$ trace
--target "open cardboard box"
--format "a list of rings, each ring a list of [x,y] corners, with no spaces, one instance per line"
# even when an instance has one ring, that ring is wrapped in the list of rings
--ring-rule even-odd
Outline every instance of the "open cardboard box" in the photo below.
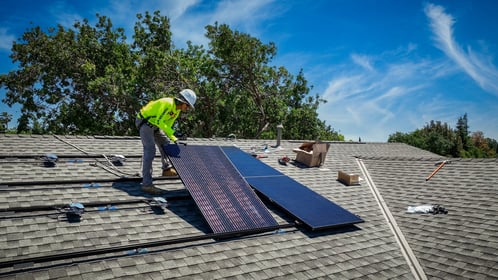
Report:
[[[330,146],[330,143],[308,142],[304,142],[300,147],[292,150],[296,153],[296,157],[295,161],[302,163],[309,167],[313,167],[320,166],[325,162],[326,155]]]

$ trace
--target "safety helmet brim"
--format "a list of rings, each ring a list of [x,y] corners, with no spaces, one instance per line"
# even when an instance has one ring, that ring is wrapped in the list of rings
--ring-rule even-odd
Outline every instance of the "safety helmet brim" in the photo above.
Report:
[[[177,98],[180,101],[186,104],[193,109],[196,107],[194,107],[197,97],[195,93],[195,92],[189,89],[185,89],[181,91]]]

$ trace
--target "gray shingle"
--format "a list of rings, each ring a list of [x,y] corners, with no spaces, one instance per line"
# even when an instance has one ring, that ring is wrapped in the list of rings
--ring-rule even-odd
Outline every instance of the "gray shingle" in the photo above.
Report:
[[[292,150],[300,145],[300,141],[282,141],[282,150],[275,150],[261,160],[366,220],[352,228],[310,232],[302,228],[288,229],[279,234],[269,233],[223,240],[207,240],[146,249],[150,253],[127,256],[127,252],[76,259],[77,263],[59,261],[51,266],[36,264],[24,272],[1,267],[2,278],[69,279],[166,279],[182,277],[196,279],[328,279],[332,278],[349,279],[414,279],[410,269],[357,161],[360,157],[368,172],[423,269],[429,278],[497,279],[498,217],[498,160],[454,159],[452,163],[445,166],[429,181],[424,180],[432,171],[440,156],[404,144],[386,143],[332,143],[325,164],[319,168],[302,168],[293,165],[281,166],[276,159],[285,155],[294,158]],[[0,135],[0,209],[46,205],[63,205],[72,201],[86,203],[150,198],[141,193],[137,182],[101,182],[99,188],[84,187],[92,180],[114,180],[122,177],[133,178],[140,168],[141,145],[138,137],[5,135]],[[100,211],[94,207],[86,207],[82,222],[72,223],[57,220],[57,215],[41,213],[34,217],[5,218],[22,213],[1,213],[0,218],[0,248],[0,262],[17,259],[184,237],[209,233],[209,229],[192,200],[184,199],[170,202],[171,206],[164,215],[156,215],[145,205],[119,205],[117,211]],[[275,143],[268,140],[189,139],[189,144],[210,145],[236,145],[246,151]],[[450,211],[447,215],[406,214],[406,206],[417,204],[441,204]],[[336,180],[338,170],[359,174],[362,179],[359,186],[346,186]],[[158,186],[172,193],[187,194],[180,180],[156,181]],[[102,155],[123,154],[128,158],[124,166],[112,167]],[[272,205],[267,206],[279,223],[293,222],[291,216]],[[48,152],[59,155],[58,165],[50,168],[42,166],[40,158]],[[159,160],[155,160],[154,169],[160,170]]]

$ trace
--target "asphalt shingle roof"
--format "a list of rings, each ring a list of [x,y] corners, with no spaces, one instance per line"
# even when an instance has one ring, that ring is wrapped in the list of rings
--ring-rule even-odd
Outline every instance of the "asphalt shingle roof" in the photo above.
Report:
[[[156,179],[156,185],[166,190],[170,206],[163,213],[154,210],[144,201],[151,198],[140,191],[136,175],[140,172],[142,146],[138,137],[26,135],[5,135],[0,136],[0,277],[7,279],[143,279],[193,278],[198,279],[418,279],[498,279],[498,161],[494,159],[453,159],[430,180],[425,180],[442,157],[404,144],[388,143],[331,143],[325,164],[318,168],[304,168],[298,165],[280,165],[276,159],[283,156],[295,158],[292,149],[300,147],[301,141],[281,141],[281,149],[273,149],[261,160],[362,218],[366,222],[349,227],[312,232],[300,227],[287,227],[281,230],[222,239],[209,238],[210,229],[179,179]],[[233,139],[188,139],[189,144],[228,146],[235,145],[248,152],[254,147],[263,154],[262,148],[265,144],[274,145],[276,141]],[[79,201],[86,206],[81,222],[68,222],[55,208]],[[407,206],[439,204],[448,210],[449,214],[410,214],[406,212]],[[360,175],[360,185],[346,186],[336,180],[338,170]],[[288,214],[265,201],[270,212],[281,225],[294,222]],[[45,167],[40,159],[50,152],[60,157],[55,167]],[[123,166],[113,166],[104,158],[115,154],[125,155],[127,159]],[[139,251],[125,250],[92,255],[93,250],[127,247],[135,244]],[[29,263],[34,258],[55,257],[59,254],[67,257]],[[173,242],[144,248],[140,244],[166,241]],[[80,252],[91,252],[84,257],[70,256]],[[160,171],[160,161],[156,158],[153,168]],[[102,205],[112,206],[104,211]]]

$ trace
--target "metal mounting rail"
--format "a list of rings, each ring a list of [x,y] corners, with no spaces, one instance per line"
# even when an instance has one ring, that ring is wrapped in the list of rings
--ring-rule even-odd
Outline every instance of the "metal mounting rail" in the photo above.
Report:
[[[0,154],[0,159],[8,158],[29,159],[37,159],[44,156],[43,154]],[[61,154],[63,155],[57,154],[58,159],[59,158],[71,159],[80,158],[103,158],[103,154]],[[141,155],[123,155],[127,158],[140,158],[143,156]]]
[[[33,205],[35,206],[19,207],[12,207],[1,209],[0,208],[0,212],[25,212],[44,211],[48,211],[60,208],[67,205]],[[134,199],[130,200],[105,201],[93,202],[84,202],[85,207],[95,207],[111,205],[124,205],[142,203],[147,203],[153,201],[153,199]],[[191,195],[167,197],[164,197],[170,201],[174,201],[183,200],[191,198]]]
[[[100,183],[135,182],[141,182],[142,177],[122,177],[115,179],[86,179],[64,180],[50,180],[28,181],[18,181],[4,182],[0,182],[0,186],[20,186],[43,185],[67,184],[91,183]],[[173,176],[169,177],[154,177],[154,180],[176,180],[181,179],[177,176]]]
[[[33,263],[41,263],[83,257],[99,255],[111,253],[122,252],[130,250],[163,246],[199,241],[210,239],[218,240],[244,236],[280,230],[281,229],[296,227],[296,224],[292,223],[291,223],[263,228],[238,231],[236,232],[220,233],[216,233],[183,237],[163,240],[146,242],[135,244],[108,247],[93,249],[86,249],[82,251],[61,253],[36,257],[31,257],[0,262],[0,268],[5,268],[17,265]],[[16,273],[14,272],[8,272],[6,274]]]

